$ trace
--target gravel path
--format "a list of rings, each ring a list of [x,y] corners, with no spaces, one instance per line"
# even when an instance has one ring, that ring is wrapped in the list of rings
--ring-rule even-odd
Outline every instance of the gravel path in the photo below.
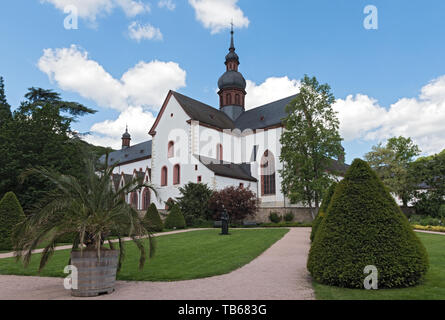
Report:
[[[310,242],[309,237],[311,228],[292,228],[285,236],[255,260],[241,268],[225,275],[202,279],[173,282],[132,282],[116,281],[116,291],[112,294],[89,299],[100,299],[104,300],[123,299],[148,300],[267,300],[275,299],[280,300],[292,300],[315,299],[310,278],[306,269],[306,263]],[[68,291],[63,288],[63,279],[59,278],[0,276],[0,299],[73,299]]]
[[[443,232],[430,231],[426,230],[417,230],[417,229],[414,231],[421,233],[434,234],[441,235],[445,235],[445,233]]]

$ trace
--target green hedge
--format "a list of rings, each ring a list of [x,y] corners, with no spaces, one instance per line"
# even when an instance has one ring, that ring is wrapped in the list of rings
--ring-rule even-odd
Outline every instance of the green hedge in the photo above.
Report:
[[[162,232],[164,227],[163,223],[160,216],[156,206],[153,202],[147,210],[146,214],[143,220],[144,227],[148,230],[154,232]]]
[[[0,250],[13,250],[13,245],[11,237],[13,231],[17,224],[23,221],[25,217],[23,210],[17,198],[13,192],[7,192],[4,196],[0,201]]]
[[[312,228],[310,237],[311,241],[312,242],[313,242],[316,234],[330,203],[332,197],[335,191],[335,189],[338,183],[337,182],[333,182],[330,187],[326,190],[323,200],[318,213],[312,224]]]
[[[170,211],[165,221],[165,228],[170,229],[183,229],[186,227],[186,223],[183,215],[180,209],[177,204],[174,204],[170,209]]]
[[[428,258],[425,248],[415,234],[407,219],[398,206],[393,198],[366,162],[358,159],[353,162],[344,179],[339,183],[310,250],[307,267],[313,278],[322,284],[352,288],[364,288],[364,268],[369,265],[376,265],[378,272],[378,288],[389,288],[413,286],[418,284],[428,269]]]

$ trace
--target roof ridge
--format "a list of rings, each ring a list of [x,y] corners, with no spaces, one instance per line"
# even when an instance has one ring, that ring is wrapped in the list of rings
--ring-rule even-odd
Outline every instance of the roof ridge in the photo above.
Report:
[[[244,112],[246,113],[260,108],[265,107],[269,105],[277,103],[281,101],[286,100],[292,97],[295,97],[299,94],[296,94],[292,95],[276,100],[273,101],[256,107],[250,109]]]

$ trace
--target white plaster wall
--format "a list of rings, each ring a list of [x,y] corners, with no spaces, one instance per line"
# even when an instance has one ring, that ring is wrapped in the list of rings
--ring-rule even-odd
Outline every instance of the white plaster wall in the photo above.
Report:
[[[146,159],[144,160],[120,166],[118,166],[114,169],[113,173],[117,174],[121,174],[122,172],[126,174],[133,174],[135,168],[138,172],[141,167],[144,172],[145,172],[146,168],[151,168],[151,159]]]

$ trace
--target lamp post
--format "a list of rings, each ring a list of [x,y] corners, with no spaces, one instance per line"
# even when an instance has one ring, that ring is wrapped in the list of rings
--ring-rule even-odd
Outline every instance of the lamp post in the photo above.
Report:
[[[229,235],[229,216],[226,209],[225,208],[223,204],[222,208],[221,219],[222,224],[221,227],[221,235]]]

